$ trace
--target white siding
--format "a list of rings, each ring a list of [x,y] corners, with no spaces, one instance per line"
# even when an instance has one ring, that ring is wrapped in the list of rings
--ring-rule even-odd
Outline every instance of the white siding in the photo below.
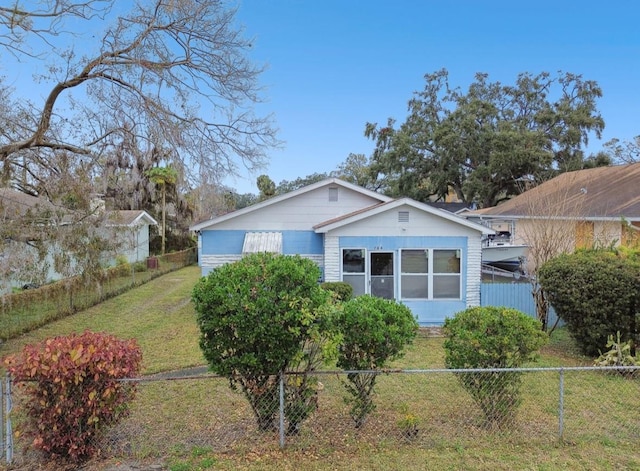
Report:
[[[239,254],[226,254],[224,255],[202,255],[200,264],[202,269],[211,269],[220,267],[220,266],[238,261],[243,257]],[[308,258],[314,261],[319,267],[323,267],[323,255],[309,255],[301,254],[300,257]]]
[[[339,238],[334,236],[327,235],[325,238],[325,258],[324,265],[325,281],[335,282],[336,281],[340,281],[340,265],[341,259],[339,249]]]
[[[481,238],[480,234],[469,236],[468,241],[467,270],[466,276],[467,284],[466,290],[467,302],[467,307],[480,306],[481,268],[481,261],[482,257],[481,250]]]
[[[421,211],[409,206],[400,206],[393,209],[335,229],[329,232],[334,236],[361,236],[365,235],[386,236],[461,236],[465,237],[474,234],[479,236],[479,232],[449,220]],[[398,213],[409,211],[409,222],[398,222]]]
[[[277,231],[288,230],[308,230],[318,223],[338,217],[376,204],[380,201],[357,192],[342,187],[338,187],[338,202],[329,202],[329,187],[324,187],[302,194],[295,198],[288,199],[262,209],[244,214],[216,224],[215,228],[221,230]]]
[[[200,264],[203,269],[208,269],[220,267],[220,266],[240,260],[243,256],[240,254],[208,255],[202,254]]]

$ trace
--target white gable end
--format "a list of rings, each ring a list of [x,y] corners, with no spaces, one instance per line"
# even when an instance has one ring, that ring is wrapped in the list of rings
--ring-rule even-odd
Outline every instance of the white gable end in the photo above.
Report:
[[[389,210],[344,224],[328,231],[333,236],[361,236],[365,235],[388,236],[460,236],[464,237],[481,235],[478,230],[468,227],[462,217],[459,222],[454,218],[453,220],[419,210],[415,207],[407,205],[400,205]]]
[[[216,224],[214,228],[222,230],[254,230],[258,228],[262,231],[303,230],[309,230],[317,223],[381,203],[379,200],[346,188],[334,186],[327,186],[299,195],[295,198],[285,199],[257,210],[245,213]]]

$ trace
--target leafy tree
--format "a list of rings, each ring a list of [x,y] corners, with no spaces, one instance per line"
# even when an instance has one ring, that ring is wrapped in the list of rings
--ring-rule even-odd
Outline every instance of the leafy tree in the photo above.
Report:
[[[342,309],[338,312],[336,321],[343,337],[339,347],[337,365],[346,370],[373,370],[382,368],[390,361],[402,356],[405,345],[411,343],[417,332],[418,325],[409,308],[394,301],[363,294],[342,304]],[[372,371],[348,372],[344,385],[351,397],[351,414],[357,428],[363,425],[369,413],[375,409],[372,398],[378,372]]]
[[[340,164],[336,170],[331,172],[331,176],[337,177],[354,184],[370,190],[376,191],[380,189],[381,184],[378,180],[378,176],[371,166],[369,159],[363,154],[358,154],[350,153],[346,160]]]
[[[313,393],[314,381],[308,377],[315,367],[326,340],[330,337],[327,304],[330,295],[317,284],[321,271],[313,261],[297,256],[288,256],[263,253],[250,255],[237,262],[219,267],[198,282],[192,296],[198,316],[197,321],[200,328],[200,346],[209,365],[213,371],[228,378],[233,389],[239,387],[251,405],[260,430],[272,429],[279,405],[278,396],[278,378],[290,369],[299,374],[291,381],[287,381],[287,402],[285,406],[291,432],[297,431],[300,424],[314,409]]]
[[[315,173],[304,177],[300,177],[292,181],[282,180],[278,185],[276,189],[276,194],[285,194],[303,187],[316,183],[330,177],[325,173]]]
[[[482,207],[494,206],[502,200],[519,193],[521,179],[532,177],[538,182],[548,179],[558,171],[582,169],[584,157],[580,146],[587,143],[589,132],[599,137],[605,123],[596,110],[596,100],[603,94],[595,82],[583,80],[579,74],[559,73],[555,78],[546,72],[535,75],[524,73],[518,76],[514,85],[504,85],[498,82],[490,82],[487,74],[478,74],[466,93],[449,86],[447,70],[425,75],[426,86],[409,101],[409,116],[397,129],[392,118],[384,125],[367,123],[364,134],[377,143],[372,158],[372,170],[383,176],[385,191],[393,196],[409,196],[422,201],[432,196],[444,198],[452,189],[462,201],[478,203]]]
[[[622,141],[616,138],[613,139],[604,144],[604,147],[607,155],[609,156],[615,161],[619,163],[634,163],[640,161],[640,135],[635,137],[630,141]]]
[[[640,339],[638,335],[637,314],[640,307],[640,264],[637,253],[633,252],[626,254],[620,251],[604,250],[588,250],[559,256],[548,261],[539,270],[540,283],[547,294],[548,299],[555,309],[559,317],[565,321],[571,334],[575,338],[580,349],[586,355],[597,356],[601,348],[607,343],[608,337],[619,331],[623,341],[632,340],[636,345]]]
[[[276,187],[274,183],[269,176],[265,175],[260,175],[257,179],[257,186],[260,193],[258,198],[261,201],[268,199],[276,195]]]
[[[500,369],[521,367],[524,363],[535,358],[535,354],[548,340],[548,336],[541,330],[539,322],[523,313],[514,309],[501,307],[486,306],[469,308],[445,320],[444,331],[447,338],[444,343],[446,367],[455,369],[492,368]],[[521,372],[491,371],[489,372],[468,372],[455,374],[462,386],[467,390],[483,412],[488,426],[501,426],[507,424],[513,417],[520,402]]]
[[[170,150],[171,160],[168,164],[184,173],[184,181],[196,186],[236,173],[239,166],[254,170],[265,164],[267,150],[278,144],[270,117],[255,116],[252,106],[261,100],[258,79],[262,71],[247,59],[251,44],[237,27],[234,10],[226,8],[221,2],[147,0],[127,5],[129,10],[113,0],[62,1],[19,4],[0,6],[0,50],[36,70],[34,80],[42,91],[27,98],[18,96],[7,84],[18,83],[11,68],[6,70],[7,76],[0,84],[0,183],[57,204],[72,195],[77,214],[72,221],[80,234],[91,213],[90,196],[98,190],[95,185],[101,178],[105,187],[124,180],[119,157],[137,148],[135,178],[143,178],[156,148]],[[14,220],[15,233],[29,232],[25,225],[28,221]],[[50,231],[47,238],[67,250],[56,231]],[[78,251],[76,258],[92,254]],[[135,188],[137,180],[126,184]]]

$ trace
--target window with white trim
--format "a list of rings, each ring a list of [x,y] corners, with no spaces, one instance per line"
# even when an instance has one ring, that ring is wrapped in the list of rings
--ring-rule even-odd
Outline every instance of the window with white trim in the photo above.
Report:
[[[401,299],[461,299],[461,276],[460,249],[402,249],[400,255],[400,293]]]
[[[400,282],[401,288],[401,299],[428,299],[429,295],[429,249],[417,249],[415,250],[401,250],[401,259],[400,263],[401,267],[401,278]]]
[[[353,290],[353,297],[366,294],[366,254],[365,249],[342,249],[342,280],[352,286]]]
[[[433,249],[433,299],[460,299],[461,287],[461,275],[460,250],[453,249],[445,250],[437,250]]]

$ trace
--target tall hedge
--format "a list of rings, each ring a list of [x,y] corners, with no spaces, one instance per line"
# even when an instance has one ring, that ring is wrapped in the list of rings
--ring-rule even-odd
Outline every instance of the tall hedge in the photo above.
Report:
[[[571,334],[584,354],[596,357],[606,344],[608,336],[620,331],[623,341],[633,340],[637,345],[638,337],[637,312],[640,305],[640,265],[634,255],[612,250],[588,250],[559,256],[545,263],[539,270],[539,281],[560,318],[565,321]]]

